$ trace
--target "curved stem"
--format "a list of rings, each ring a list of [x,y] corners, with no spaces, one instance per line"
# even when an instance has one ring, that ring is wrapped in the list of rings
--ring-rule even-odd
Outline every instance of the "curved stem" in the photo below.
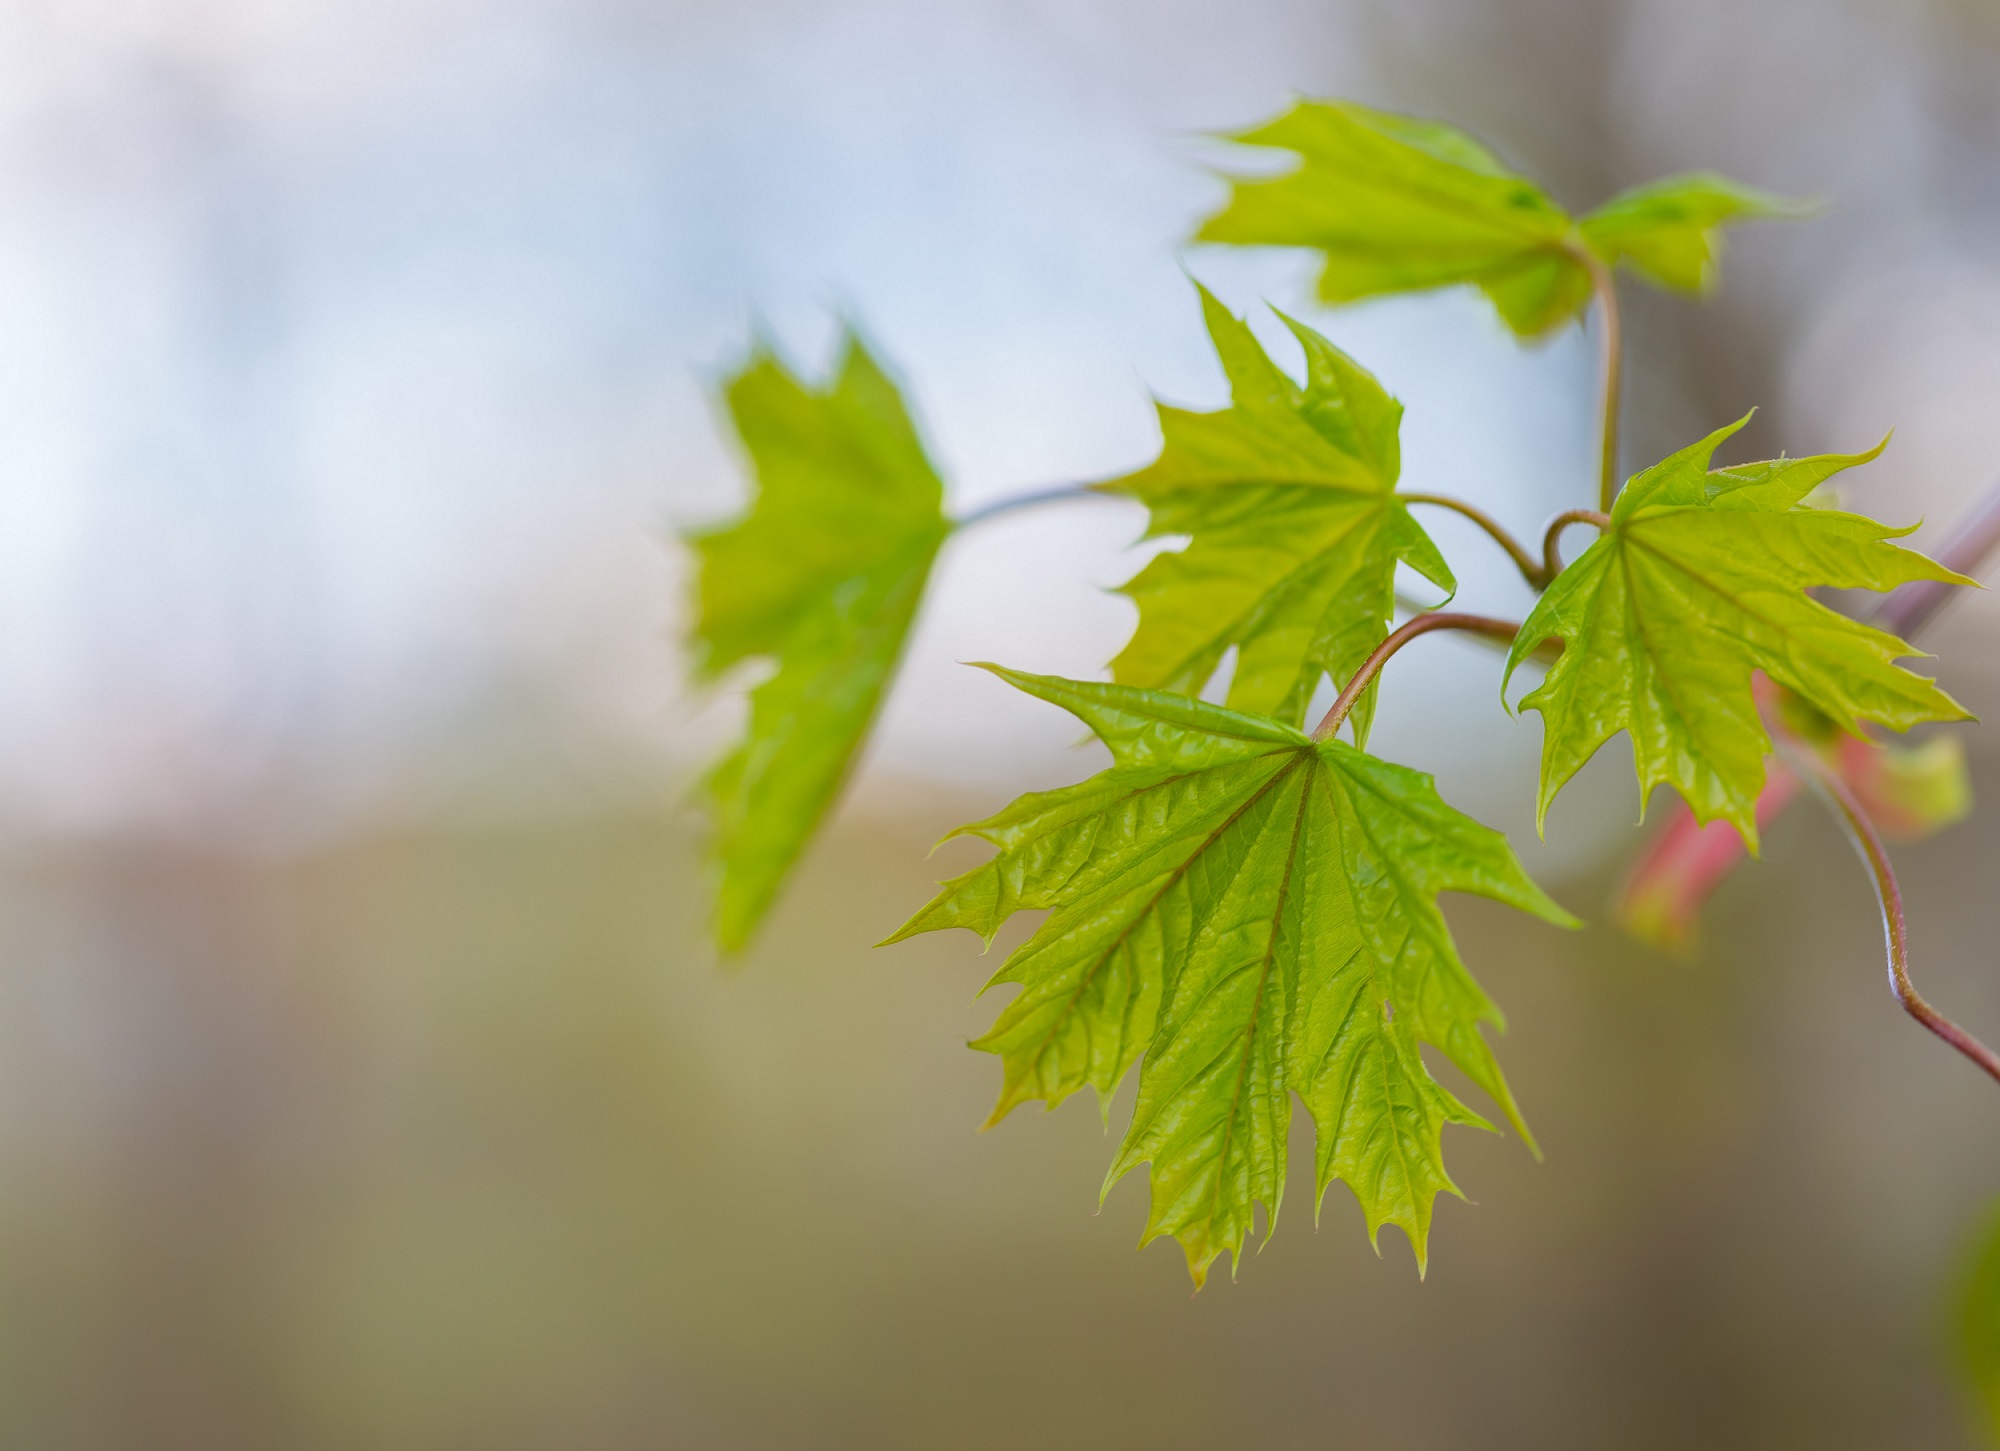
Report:
[[[1599,339],[1599,412],[1600,416],[1599,509],[1609,512],[1617,491],[1618,436],[1622,381],[1622,341],[1620,315],[1613,269],[1579,238],[1570,243],[1568,251],[1588,271],[1597,308]]]
[[[961,529],[1014,512],[1052,503],[1075,499],[1119,497],[1104,492],[1090,485],[1074,484],[1051,487],[1004,497],[976,508],[953,521],[954,528]]]
[[[1589,523],[1602,532],[1609,528],[1611,522],[1607,513],[1588,509],[1571,509],[1556,515],[1547,526],[1543,542],[1544,558],[1542,568],[1546,583],[1552,583],[1565,567],[1559,551],[1560,539],[1565,530],[1576,523]]]
[[[1466,631],[1511,641],[1520,631],[1517,623],[1497,618],[1457,612],[1431,612],[1412,618],[1384,639],[1356,671],[1312,733],[1312,740],[1319,741],[1330,738],[1338,729],[1354,705],[1388,660],[1407,643],[1421,635],[1443,629]]]
[[[1538,591],[1545,588],[1549,578],[1527,549],[1491,516],[1475,506],[1450,496],[1425,493],[1399,493],[1397,497],[1407,504],[1424,504],[1452,510],[1476,524],[1507,552],[1528,584]]]
[[[1884,924],[1890,985],[1897,999],[1909,1016],[2000,1082],[2000,1056],[1939,1012],[1919,993],[1909,975],[1907,932],[1899,887],[1880,836],[1842,779],[1811,749],[1787,750],[1787,754],[1837,812],[1853,845],[1871,870]]]

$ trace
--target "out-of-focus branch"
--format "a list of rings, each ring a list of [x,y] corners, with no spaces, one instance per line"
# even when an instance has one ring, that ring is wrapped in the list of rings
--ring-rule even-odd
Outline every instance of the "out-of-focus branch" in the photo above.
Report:
[[[1948,570],[1975,577],[2000,544],[2000,479],[1995,480],[1955,525],[1933,557]],[[1865,617],[1869,623],[1908,641],[1921,631],[1952,598],[1960,587],[1937,581],[1914,581],[1888,593]]]

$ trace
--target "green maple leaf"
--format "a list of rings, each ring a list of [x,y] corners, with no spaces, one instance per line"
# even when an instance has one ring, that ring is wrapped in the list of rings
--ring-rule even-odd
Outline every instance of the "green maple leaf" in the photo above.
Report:
[[[1525,621],[1509,656],[1507,674],[1547,639],[1565,646],[1541,685],[1520,703],[1544,716],[1538,821],[1558,791],[1596,750],[1621,729],[1631,734],[1642,801],[1661,783],[1672,785],[1702,821],[1729,820],[1756,850],[1755,804],[1771,744],[1752,696],[1752,673],[1759,671],[1813,705],[1840,729],[1859,735],[1864,720],[1901,730],[1922,721],[1968,719],[1968,713],[1933,683],[1894,663],[1918,652],[1897,638],[1840,615],[1804,593],[1815,586],[1884,590],[1918,579],[1973,583],[1920,555],[1885,542],[1908,533],[1858,515],[1798,503],[1831,474],[1874,458],[1880,452],[1778,460],[1709,472],[1711,452],[1748,418],[1719,430],[1631,479],[1617,499],[1604,534],[1558,576]]]
[[[1139,627],[1111,667],[1118,682],[1198,694],[1232,645],[1239,651],[1227,699],[1233,708],[1299,723],[1324,672],[1343,684],[1381,639],[1394,612],[1394,575],[1400,560],[1448,592],[1457,587],[1445,560],[1393,491],[1400,469],[1398,430],[1403,409],[1370,374],[1311,328],[1283,318],[1305,350],[1308,380],[1302,389],[1267,356],[1247,326],[1200,288],[1207,326],[1232,387],[1232,408],[1203,414],[1160,405],[1162,456],[1144,470],[1096,487],[1140,499],[1150,510],[1149,536],[1191,535],[1187,548],[1155,557],[1123,589],[1140,607]],[[1357,741],[1365,742],[1374,696],[1372,689],[1352,715]]]
[[[1716,174],[1704,172],[1669,177],[1625,191],[1581,221],[1580,230],[1593,249],[1608,262],[1623,262],[1655,286],[1690,294],[1704,294],[1714,285],[1721,248],[1721,224],[1740,220],[1795,217],[1810,213],[1811,205],[1756,190]]]
[[[1291,1093],[1298,1092],[1316,1125],[1315,1204],[1336,1177],[1356,1193],[1373,1239],[1384,1222],[1402,1227],[1423,1266],[1434,1196],[1457,1191],[1443,1168],[1440,1131],[1447,1122],[1489,1127],[1426,1071],[1419,1044],[1435,1045],[1528,1133],[1479,1025],[1503,1019],[1461,963],[1435,899],[1444,890],[1479,893],[1567,926],[1574,921],[1527,878],[1502,836],[1445,806],[1427,776],[1275,722],[1159,691],[1030,675],[987,666],[1007,682],[1078,715],[1111,749],[1114,765],[1077,786],[1024,796],[993,817],[960,829],[999,848],[993,860],[952,880],[890,940],[956,926],[990,939],[1015,910],[1050,913],[990,982],[1022,987],[976,1047],[1001,1056],[1004,1080],[994,1120],[1030,1098],[1054,1105],[1088,1085],[1105,1101],[1142,1056],[1136,1108],[1105,1185],[1150,1162],[1151,1205],[1144,1237],[1177,1236],[1198,1287],[1218,1254],[1239,1260],[1257,1202],[1275,1220],[1283,1190]]]
[[[1289,150],[1300,157],[1299,168],[1276,178],[1232,178],[1231,201],[1198,229],[1197,240],[1247,245],[1306,246],[1325,256],[1318,292],[1330,303],[1461,284],[1481,288],[1516,335],[1540,337],[1579,315],[1591,293],[1591,254],[1613,265],[1623,260],[1654,284],[1689,292],[1704,290],[1712,281],[1720,224],[1754,217],[1798,214],[1798,206],[1708,173],[1668,178],[1625,192],[1579,223],[1531,180],[1513,171],[1474,138],[1444,123],[1410,118],[1343,101],[1301,101],[1283,116],[1228,138],[1246,145]]]
[[[753,690],[747,734],[704,780],[720,877],[713,925],[720,945],[731,953],[745,946],[848,772],[894,668],[940,543],[952,527],[942,513],[942,488],[895,387],[855,336],[847,335],[835,376],[823,390],[806,386],[761,350],[725,387],[727,407],[758,477],[750,513],[734,524],[689,535],[698,557],[698,617],[692,637],[697,673],[710,679],[750,658],[773,658],[777,670]]]

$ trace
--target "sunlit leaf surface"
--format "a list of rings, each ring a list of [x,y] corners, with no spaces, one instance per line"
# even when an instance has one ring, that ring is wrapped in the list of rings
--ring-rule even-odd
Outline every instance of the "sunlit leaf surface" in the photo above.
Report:
[[[1099,487],[1141,499],[1150,509],[1149,536],[1188,535],[1187,548],[1159,555],[1123,588],[1141,610],[1137,631],[1111,665],[1118,682],[1198,694],[1232,645],[1238,652],[1227,699],[1229,706],[1299,724],[1324,674],[1343,684],[1385,634],[1393,613],[1396,566],[1405,562],[1449,594],[1456,582],[1435,546],[1393,491],[1400,469],[1398,430],[1403,409],[1368,372],[1312,329],[1284,318],[1305,351],[1306,383],[1301,387],[1270,359],[1249,329],[1203,289],[1206,322],[1232,388],[1232,407],[1205,414],[1161,406],[1162,454],[1150,467]],[[1350,718],[1364,743],[1373,707],[1372,689]]]
[[[1840,729],[1859,735],[1864,720],[1901,730],[1923,721],[1966,719],[1967,712],[1933,683],[1895,663],[1919,652],[1894,637],[1837,613],[1805,593],[1814,586],[1885,590],[1918,578],[1971,583],[1923,556],[1886,542],[1905,533],[1856,514],[1801,506],[1800,501],[1831,474],[1873,458],[1880,451],[1772,461],[1709,471],[1713,448],[1743,425],[1739,420],[1634,477],[1617,498],[1606,532],[1556,578],[1524,623],[1509,658],[1509,673],[1547,639],[1565,647],[1541,685],[1521,701],[1544,717],[1544,742],[1537,813],[1603,744],[1621,730],[1631,735],[1642,800],[1660,783],[1674,787],[1701,821],[1726,819],[1756,849],[1755,807],[1771,745],[1752,692],[1756,671],[1802,698]]]
[[[1479,1025],[1501,1026],[1501,1013],[1463,967],[1435,899],[1444,890],[1479,893],[1563,925],[1572,920],[1528,879],[1502,836],[1444,805],[1429,777],[1332,740],[1317,742],[1283,724],[1157,691],[990,669],[1013,685],[1078,715],[1113,752],[1113,767],[1072,787],[1024,796],[993,817],[960,830],[997,846],[993,860],[953,880],[893,937],[963,926],[989,939],[1015,910],[1050,913],[993,978],[1021,989],[977,1047],[1001,1056],[1004,1081],[994,1117],[1031,1098],[1053,1105],[1087,1085],[1107,1099],[1134,1064],[1142,1062],[1135,1110],[1106,1182],[1149,1163],[1152,1195],[1145,1237],[1177,1236],[1197,1285],[1224,1250],[1239,1259],[1258,1202],[1274,1220],[1283,1192],[1292,1093],[1299,1094],[1316,1124],[1315,1204],[1336,1177],[1358,1196],[1372,1237],[1384,1222],[1401,1226],[1423,1265],[1434,1196],[1455,1190],[1442,1161],[1442,1126],[1485,1122],[1430,1076],[1419,1049],[1430,1043],[1494,1099],[1525,1139],[1528,1131]]]

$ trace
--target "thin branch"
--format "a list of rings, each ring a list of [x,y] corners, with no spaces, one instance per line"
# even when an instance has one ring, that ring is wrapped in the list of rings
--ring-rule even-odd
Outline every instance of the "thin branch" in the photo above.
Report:
[[[1528,584],[1538,591],[1546,588],[1548,580],[1530,552],[1490,515],[1471,504],[1450,496],[1425,493],[1402,493],[1397,495],[1405,504],[1424,504],[1452,510],[1475,523],[1507,552]]]
[[[1001,498],[981,506],[957,518],[954,522],[955,528],[962,529],[1014,512],[1069,500],[1096,498],[1117,498],[1090,485],[1073,484],[1047,488]]]
[[[1846,783],[1811,749],[1796,749],[1786,753],[1840,817],[1852,844],[1870,869],[1883,917],[1890,985],[1901,1006],[1909,1015],[1996,1080],[2000,1082],[2000,1056],[1935,1009],[1917,990],[1909,975],[1907,932],[1899,887],[1881,838]]]
[[[1541,567],[1545,581],[1542,588],[1546,588],[1562,572],[1564,565],[1559,549],[1561,536],[1571,525],[1586,522],[1602,532],[1609,528],[1611,522],[1608,514],[1588,509],[1571,509],[1556,515],[1547,526],[1543,542],[1544,561]]]
[[[1311,738],[1318,742],[1332,737],[1387,660],[1407,643],[1421,635],[1442,629],[1459,630],[1511,641],[1520,631],[1517,623],[1497,618],[1457,612],[1433,612],[1416,616],[1386,637],[1356,671],[1313,732]]]
[[[1599,509],[1609,512],[1618,488],[1618,445],[1622,376],[1622,334],[1615,278],[1612,268],[1579,237],[1570,243],[1568,251],[1589,273],[1598,316],[1599,348]]]

